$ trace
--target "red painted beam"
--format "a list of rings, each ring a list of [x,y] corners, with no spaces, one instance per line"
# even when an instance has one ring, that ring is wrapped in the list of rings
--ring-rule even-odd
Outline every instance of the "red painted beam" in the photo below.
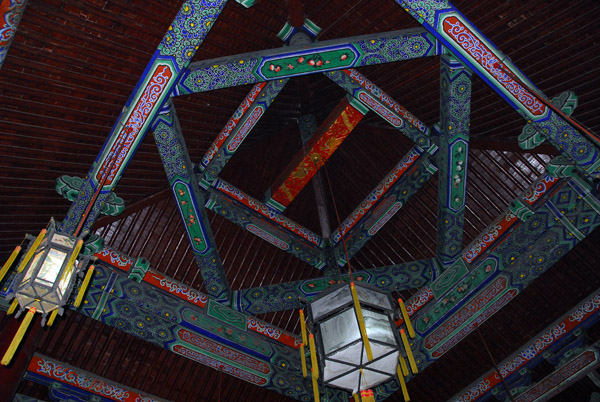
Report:
[[[267,194],[266,203],[270,206],[282,212],[293,200],[313,177],[320,168],[342,143],[369,110],[354,98],[345,97],[336,107],[298,154],[292,160],[277,179]]]

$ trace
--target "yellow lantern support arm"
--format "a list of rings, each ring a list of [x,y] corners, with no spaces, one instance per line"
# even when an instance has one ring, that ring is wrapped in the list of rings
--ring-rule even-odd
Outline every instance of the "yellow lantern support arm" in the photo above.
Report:
[[[397,370],[397,374],[399,382],[401,387],[404,400],[406,402],[410,401],[410,399],[404,377],[399,367],[398,366]]]
[[[311,362],[312,368],[311,366],[312,377],[316,380],[319,376],[319,372],[317,359],[316,348],[313,334],[309,334],[309,345],[311,357]]]
[[[305,318],[303,309],[300,309],[299,312],[301,328],[302,339],[302,343],[305,345],[309,344],[308,343],[307,340],[307,335]]]
[[[415,338],[416,336],[414,329],[411,323],[409,315],[405,305],[402,299],[398,299],[398,300],[401,310],[403,319],[407,328],[409,334],[411,338]]]
[[[366,328],[362,311],[355,286],[353,282],[350,283],[351,292],[358,321],[364,345],[368,360],[371,361],[373,360],[373,354],[371,349],[369,340],[367,335]]]
[[[35,252],[42,241],[46,234],[46,229],[42,229],[35,240],[31,247],[29,249],[18,268],[17,273],[21,273],[27,265]]]
[[[19,305],[19,303],[16,297],[15,297],[12,302],[8,310],[7,311],[7,315],[12,315],[16,310],[16,309]]]
[[[12,341],[4,355],[0,363],[1,364],[6,366],[9,365],[28,328],[34,316],[36,309],[31,307],[26,315],[23,320]]]
[[[307,368],[305,352],[305,347],[303,342],[300,346],[300,349],[302,372],[304,378],[307,378]]]
[[[12,264],[18,255],[22,247],[18,246],[13,250],[13,251],[8,259],[0,271],[0,284],[10,269],[12,265]]]
[[[55,320],[58,313],[58,309],[54,309],[50,314],[50,316],[47,322],[47,326],[52,326]]]
[[[312,381],[314,397],[314,402],[320,402],[319,389],[318,391],[317,377],[315,377],[314,372],[313,370]]]
[[[417,374],[418,373],[418,369],[408,340],[407,336],[403,328],[402,330],[401,328],[400,332],[404,347],[406,351],[409,362],[410,367],[413,374]]]
[[[88,268],[88,270],[84,279],[81,286],[75,301],[74,303],[74,307],[78,308],[80,306],[86,291],[88,287],[94,272],[95,267],[96,266],[92,265]]]

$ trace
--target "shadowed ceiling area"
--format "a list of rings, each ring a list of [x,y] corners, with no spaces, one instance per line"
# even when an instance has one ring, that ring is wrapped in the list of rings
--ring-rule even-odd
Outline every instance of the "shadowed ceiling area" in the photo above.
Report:
[[[600,210],[600,116],[600,3],[596,1],[426,1],[259,0],[248,9],[237,1],[215,1],[147,0],[29,0],[0,70],[0,260],[5,261],[27,232],[36,235],[53,217],[69,230],[87,228],[99,246],[88,245],[100,265],[82,308],[70,308],[49,328],[34,321],[25,353],[46,358],[135,392],[170,401],[279,401],[312,400],[311,382],[302,378],[298,350],[300,300],[346,277],[350,265],[356,277],[407,301],[418,335],[413,344],[420,369],[406,384],[412,401],[591,401],[600,390],[598,340]],[[114,133],[133,127],[132,111],[154,65],[167,66],[177,72],[130,149]],[[453,42],[449,31],[438,35],[436,25],[453,5],[499,58],[489,71],[500,68],[501,79],[475,65],[465,43]],[[12,380],[20,397],[43,401],[90,400],[90,395],[42,382],[29,368]],[[189,4],[198,13],[205,40],[179,32],[176,23]],[[106,208],[84,197],[95,192],[103,164],[117,163],[115,179],[104,177]],[[397,383],[392,380],[375,390],[376,400],[405,401]],[[0,304],[0,334],[14,332],[14,317],[5,314],[9,303]],[[183,331],[194,332],[199,340],[193,352],[181,352]],[[203,226],[209,257],[198,251],[194,228]],[[588,348],[595,361],[575,370],[576,358]],[[182,55],[162,58],[171,34]],[[343,106],[347,112],[339,129],[326,130]],[[126,157],[118,162],[110,161],[105,151],[113,146]],[[346,401],[351,395],[324,392],[321,400]],[[318,135],[337,135],[315,152]],[[232,137],[254,123],[234,149]],[[354,215],[342,239],[334,231]],[[281,39],[286,25],[293,29],[291,44]],[[528,102],[529,96],[546,114],[537,116]],[[134,263],[143,265],[141,279],[132,277]],[[301,159],[315,154],[305,167],[294,170]],[[506,376],[505,383],[493,374],[496,364]],[[215,306],[224,306],[229,315],[218,318]],[[9,295],[10,280],[2,281],[0,290]],[[78,204],[91,207],[77,218]],[[577,326],[561,322],[578,316]],[[464,84],[453,93],[455,78]],[[398,129],[389,120],[403,122]]]

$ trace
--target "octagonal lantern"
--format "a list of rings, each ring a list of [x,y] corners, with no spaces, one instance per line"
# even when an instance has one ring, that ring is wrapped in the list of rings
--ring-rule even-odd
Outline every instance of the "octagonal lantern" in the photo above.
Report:
[[[396,312],[396,305],[390,295],[375,288],[358,283],[354,284],[344,283],[332,287],[308,303],[309,324],[315,337],[323,385],[342,389],[354,394],[367,390],[396,377],[400,351],[399,347],[400,341],[393,319]],[[351,285],[355,285],[358,304],[353,297]]]
[[[57,309],[61,308],[68,300],[75,276],[83,267],[83,261],[77,261],[77,257],[84,241],[76,237],[58,233],[52,220],[47,231],[40,240],[42,233],[30,247],[33,253],[30,257],[26,255],[19,269],[20,273],[16,279],[13,289],[14,295],[22,308],[29,309],[34,308],[36,312],[46,315]]]

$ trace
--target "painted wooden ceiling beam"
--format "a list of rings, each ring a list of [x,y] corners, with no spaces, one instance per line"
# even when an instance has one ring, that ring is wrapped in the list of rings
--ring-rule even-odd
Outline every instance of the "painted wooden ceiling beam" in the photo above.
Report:
[[[402,160],[378,185],[365,199],[355,211],[342,224],[342,229],[345,233],[344,238],[348,255],[350,259],[372,238],[432,176],[437,171],[437,167],[432,163],[430,155],[421,151],[415,146]],[[335,248],[338,266],[343,267],[347,262],[344,247],[341,241],[342,236],[339,227],[334,234],[334,239],[338,239]],[[364,202],[367,208],[362,208]]]
[[[200,0],[189,0],[184,2],[158,47],[128,100],[117,122],[113,127],[96,159],[66,217],[61,225],[60,230],[66,233],[72,233],[91,228],[98,216],[106,200],[117,184],[128,163],[138,148],[160,108],[175,87],[176,83],[185,70],[228,0],[217,0],[209,4]]]
[[[217,189],[211,188],[208,192],[210,196],[206,203],[206,207],[266,241],[278,248],[291,254],[320,270],[326,266],[326,258],[324,250],[319,246],[323,243],[318,236],[285,218],[281,219],[274,212],[272,216],[266,214],[267,207],[243,193],[227,191],[234,187],[218,179]]]
[[[237,150],[241,144],[269,107],[288,81],[288,79],[279,79],[266,82],[259,83],[254,86],[224,127],[209,148],[198,166],[201,172],[199,184],[202,188],[207,189],[217,178],[221,171]]]
[[[209,91],[236,86],[323,72],[412,59],[442,54],[442,49],[432,35],[421,28],[417,28],[313,43],[307,45],[279,48],[192,63],[181,77],[174,92],[174,96]]]
[[[600,288],[589,295],[567,313],[562,316],[497,365],[503,377],[510,383],[510,377],[518,376],[521,369],[534,367],[552,354],[559,353],[561,348],[565,345],[566,340],[574,337],[574,332],[588,328],[600,319]],[[490,370],[451,398],[447,402],[474,402],[486,397],[495,389],[505,391],[495,370]],[[548,393],[552,392],[555,387],[549,386],[551,384],[560,384],[581,374],[583,370],[598,364],[598,349],[595,348],[595,359],[587,364],[579,365],[569,373],[556,369],[547,379],[555,379],[549,383],[543,380],[533,385],[527,390],[520,394],[522,398],[535,390],[539,395],[547,397]],[[570,361],[575,362],[581,355],[577,353]],[[514,396],[517,402],[521,397]],[[560,377],[561,381],[555,381]],[[546,386],[544,390],[540,386]]]
[[[440,150],[437,154],[438,178],[438,199],[436,256],[445,267],[451,265],[460,255],[463,248],[462,244],[464,223],[464,214],[466,202],[467,169],[469,148],[469,137],[471,94],[471,73],[454,56],[444,54],[441,58],[440,87],[441,104],[440,109],[439,146]]]
[[[54,400],[74,401],[79,400],[108,400],[128,402],[142,401],[163,402],[169,402],[159,397],[147,394],[88,372],[76,367],[40,354],[36,353],[30,363],[23,379],[49,387],[49,396]]]
[[[427,126],[375,84],[355,69],[345,69],[343,70],[333,71],[323,74],[342,88],[349,94],[359,100],[367,107],[381,117],[391,125],[412,140],[416,145],[432,154],[437,150],[437,146],[434,140],[430,136],[430,130]]]
[[[265,196],[266,204],[278,211],[283,212],[343,142],[365,115],[368,110],[362,103],[352,97],[344,97],[310,139],[294,157],[275,181]]]
[[[233,302],[233,308],[251,314],[262,314],[293,309],[303,308],[305,300],[309,300],[331,285],[336,283],[340,280],[349,280],[349,274],[343,274],[319,278],[245,289],[234,291]],[[429,283],[439,269],[434,259],[428,259],[389,266],[373,268],[366,270],[353,271],[354,280],[372,285],[386,291],[399,291],[418,288],[422,287]]]
[[[545,138],[565,156],[574,162],[585,172],[595,178],[600,177],[600,141],[598,136],[580,127],[578,128],[547,101],[547,97],[488,39],[453,5],[447,0],[425,3],[419,0],[396,0],[396,2],[412,16],[450,51],[494,90]]]
[[[27,0],[22,0],[18,1],[4,1],[0,2],[0,14],[1,18],[0,31],[2,34],[0,38],[0,69],[1,69],[17,31],[19,23],[27,5]]]
[[[157,147],[174,197],[179,210],[188,239],[208,293],[215,300],[222,302],[229,302],[231,291],[219,253],[205,208],[205,199],[197,185],[197,181],[173,103],[169,99],[153,122],[152,129]]]

